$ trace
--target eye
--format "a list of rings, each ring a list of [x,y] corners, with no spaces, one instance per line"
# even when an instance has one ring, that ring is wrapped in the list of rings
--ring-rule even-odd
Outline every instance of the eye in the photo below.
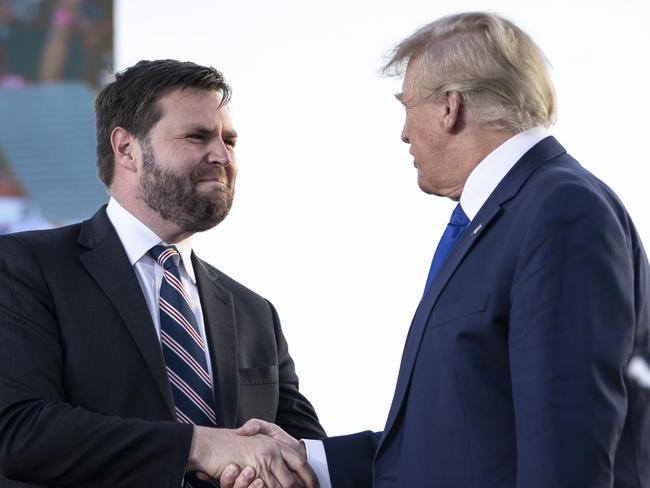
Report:
[[[202,141],[205,139],[205,135],[198,133],[191,133],[193,134],[188,134],[186,137],[187,139],[195,141]]]
[[[235,149],[234,148],[236,144],[236,139],[224,139],[224,143],[227,147],[231,148]]]

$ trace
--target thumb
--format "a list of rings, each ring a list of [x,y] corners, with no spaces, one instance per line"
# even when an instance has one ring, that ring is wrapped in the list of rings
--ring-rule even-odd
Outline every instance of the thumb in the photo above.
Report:
[[[235,431],[237,435],[246,436],[250,436],[255,435],[259,433],[264,433],[263,421],[256,419],[251,419]]]
[[[308,461],[303,456],[292,449],[281,448],[280,450],[282,458],[289,469],[295,473],[300,479],[303,485],[307,488],[319,488],[318,478],[308,463]]]

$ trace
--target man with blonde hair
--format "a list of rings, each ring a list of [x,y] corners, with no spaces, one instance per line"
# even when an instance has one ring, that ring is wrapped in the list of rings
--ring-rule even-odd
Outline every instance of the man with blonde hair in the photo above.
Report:
[[[647,257],[629,215],[612,190],[585,169],[545,130],[555,121],[556,100],[543,53],[525,32],[500,16],[480,12],[453,15],[424,26],[397,46],[385,69],[404,75],[403,90],[397,97],[407,112],[401,139],[410,146],[422,191],[459,202],[436,250],[423,295],[407,337],[393,402],[383,433],[366,432],[307,443],[310,463],[319,473],[321,487],[559,488],[650,487],[650,392],[628,375],[630,358],[649,354],[650,275]],[[241,429],[241,434],[267,433],[299,449],[297,442],[271,424],[253,420]],[[319,462],[319,451],[326,455],[327,465]]]

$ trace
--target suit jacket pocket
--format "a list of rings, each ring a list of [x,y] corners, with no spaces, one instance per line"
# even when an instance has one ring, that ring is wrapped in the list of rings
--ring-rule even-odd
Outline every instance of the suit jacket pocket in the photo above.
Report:
[[[256,385],[275,384],[279,382],[278,365],[271,365],[271,366],[252,368],[239,368],[239,385]]]
[[[467,317],[471,315],[484,312],[487,308],[489,300],[489,294],[485,295],[477,296],[467,298],[463,297],[457,300],[441,301],[435,306],[429,320],[430,327],[435,327]]]
[[[279,377],[277,364],[271,366],[252,368],[239,368],[239,404],[237,414],[237,425],[240,425],[252,418],[256,418],[276,423],[276,419],[279,401]]]

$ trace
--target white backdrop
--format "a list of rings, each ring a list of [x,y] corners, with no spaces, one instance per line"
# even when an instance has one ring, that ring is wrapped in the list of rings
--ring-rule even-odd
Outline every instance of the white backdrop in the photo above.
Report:
[[[551,130],[574,156],[613,187],[625,202],[645,242],[650,249],[650,217],[647,212],[650,157],[647,149],[650,107],[648,91],[650,31],[647,26],[650,4],[647,0],[537,1],[506,0],[437,2],[418,0],[239,1],[193,0],[116,0],[116,62],[119,70],[141,59],[174,58],[212,65],[222,71],[235,92],[230,107],[240,138],[238,145],[239,176],[237,194],[231,216],[217,228],[197,237],[194,245],[200,256],[272,301],[278,308],[304,391],[313,402],[329,435],[367,429],[381,430],[390,405],[404,339],[422,290],[430,260],[454,203],[420,193],[407,146],[399,141],[404,111],[392,95],[400,89],[400,80],[380,78],[377,71],[387,50],[417,27],[438,17],[463,10],[491,10],[509,17],[532,35],[550,59],[559,100],[559,123]]]

